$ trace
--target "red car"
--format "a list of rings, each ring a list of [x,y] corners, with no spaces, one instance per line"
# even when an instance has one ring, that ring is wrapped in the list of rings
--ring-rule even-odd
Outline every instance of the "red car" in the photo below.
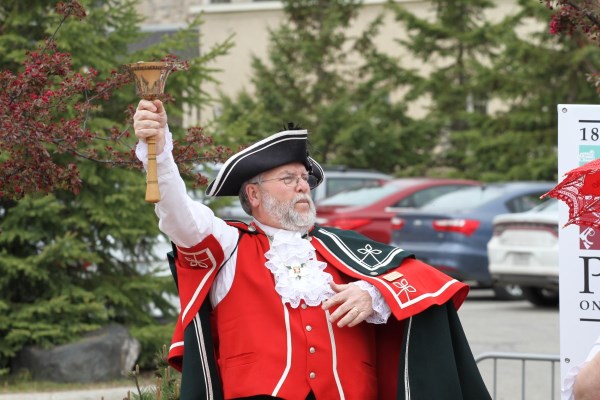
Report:
[[[317,204],[317,223],[323,226],[328,226],[356,231],[374,240],[389,244],[391,240],[391,218],[404,208],[418,208],[433,199],[441,195],[466,186],[482,185],[477,181],[458,179],[426,178],[402,178],[387,182],[381,186],[364,188],[340,193],[325,199]]]

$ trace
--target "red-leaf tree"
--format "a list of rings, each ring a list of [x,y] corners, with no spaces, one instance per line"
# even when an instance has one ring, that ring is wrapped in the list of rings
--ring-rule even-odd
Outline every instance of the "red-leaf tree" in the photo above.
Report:
[[[548,8],[554,10],[549,23],[549,30],[551,34],[560,35],[572,35],[576,33],[584,34],[591,41],[600,46],[600,2],[597,0],[544,0]],[[594,84],[600,94],[600,73],[593,73],[588,76],[588,80]]]
[[[21,71],[15,72],[8,70],[0,71],[0,117],[3,121],[0,133],[0,197],[20,198],[28,193],[49,193],[60,188],[78,193],[81,183],[77,159],[87,159],[106,164],[140,168],[140,164],[132,157],[131,146],[130,131],[116,128],[105,131],[92,131],[88,123],[102,103],[110,101],[114,92],[130,82],[130,76],[123,70],[112,70],[107,78],[98,79],[98,71],[90,67],[79,70],[72,69],[71,54],[59,51],[53,35],[40,50],[28,51]],[[176,155],[187,173],[194,162],[220,160],[227,149],[219,147],[211,148],[212,140],[198,128],[192,128],[176,148]],[[56,12],[63,16],[59,27],[71,16],[81,20],[85,17],[85,10],[79,2],[71,1],[67,3],[59,2],[56,6]],[[198,184],[206,183],[206,179],[199,174],[195,174]],[[167,56],[161,60],[174,60],[172,56]],[[129,151],[123,149],[122,144],[127,144]]]
[[[600,3],[596,0],[545,0],[547,7],[556,11],[552,15],[550,22],[550,33],[555,34],[571,34],[576,31],[580,31],[588,35],[591,40],[596,41],[600,46]]]
[[[138,101],[129,76],[120,66],[135,61],[172,60],[177,52],[198,48],[199,20],[150,48],[131,53],[129,48],[142,39],[134,0],[29,0],[3,0],[0,4],[0,373],[11,368],[11,360],[23,346],[34,344],[44,346],[63,343],[109,322],[124,323],[142,341],[145,360],[151,360],[158,349],[168,341],[170,327],[162,327],[152,316],[160,315],[168,320],[175,310],[162,294],[175,289],[171,278],[164,274],[166,263],[155,264],[154,246],[160,238],[152,207],[144,202],[145,180],[141,165],[133,155],[134,138],[131,133],[131,116]],[[170,127],[176,139],[175,155],[183,172],[194,172],[202,162],[219,160],[229,150],[212,145],[212,139],[198,127],[184,131],[180,123],[184,103],[195,105],[209,100],[200,89],[202,81],[211,79],[210,61],[227,51],[232,44],[228,41],[187,60],[188,71],[172,73],[167,84]],[[195,173],[194,182],[201,184],[207,179]]]

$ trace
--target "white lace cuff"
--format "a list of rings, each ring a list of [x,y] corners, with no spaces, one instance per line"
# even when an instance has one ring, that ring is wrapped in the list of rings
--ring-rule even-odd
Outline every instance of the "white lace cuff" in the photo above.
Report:
[[[382,295],[376,287],[368,282],[359,280],[352,283],[357,285],[360,289],[367,291],[370,296],[372,300],[372,304],[373,312],[369,317],[365,319],[366,322],[376,324],[382,324],[386,323],[388,319],[391,314],[391,310]]]
[[[563,382],[563,385],[561,389],[562,398],[568,400],[574,400],[573,392],[575,380],[578,374],[585,363],[583,365],[579,365],[569,369]]]
[[[169,131],[168,124],[165,128],[165,146],[163,152],[157,156],[157,163],[160,163],[168,159],[169,155],[173,149],[173,141],[171,132]],[[135,153],[138,159],[143,162],[144,168],[148,169],[147,168],[148,158],[148,148],[147,144],[139,140],[136,146]]]

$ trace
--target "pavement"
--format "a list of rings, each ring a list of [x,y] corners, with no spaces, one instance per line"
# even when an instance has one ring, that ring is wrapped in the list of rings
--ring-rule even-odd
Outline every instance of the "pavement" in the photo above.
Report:
[[[64,391],[44,392],[28,393],[24,392],[20,393],[0,394],[0,400],[127,400],[128,392],[137,393],[134,385],[130,387],[106,388],[100,388],[81,390]]]

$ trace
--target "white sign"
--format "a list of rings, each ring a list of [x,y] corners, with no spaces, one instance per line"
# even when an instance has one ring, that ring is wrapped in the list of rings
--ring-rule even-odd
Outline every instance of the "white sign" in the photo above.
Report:
[[[559,204],[559,254],[560,328],[561,386],[570,374],[584,362],[590,350],[600,334],[600,230],[576,225],[563,226],[568,221],[569,211],[568,206],[562,200]],[[600,158],[600,105],[558,105],[558,169],[559,183],[563,179],[565,173],[590,161]],[[563,396],[563,400],[567,400],[568,396]]]

